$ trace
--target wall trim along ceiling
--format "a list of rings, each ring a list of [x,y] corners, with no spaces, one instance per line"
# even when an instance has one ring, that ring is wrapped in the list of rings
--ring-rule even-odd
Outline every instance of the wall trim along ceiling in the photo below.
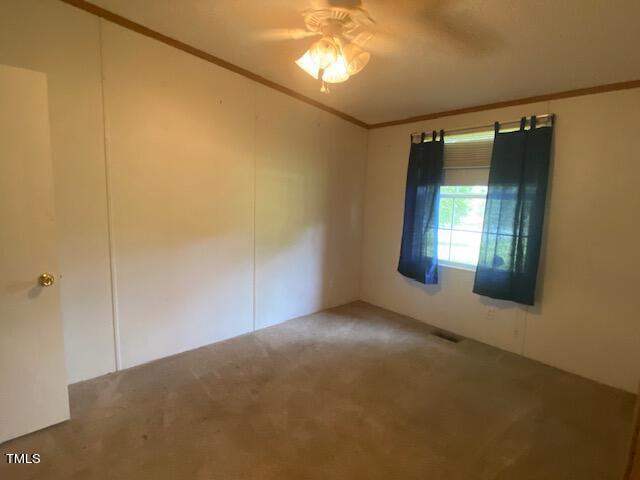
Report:
[[[640,88],[640,80],[629,81],[607,84],[591,87],[571,90],[516,99],[469,107],[415,116],[402,119],[372,124],[367,124],[367,128],[372,129],[435,119],[438,118],[501,108],[520,105],[568,98],[635,88]]]
[[[640,80],[636,80],[613,83],[534,96],[432,113],[372,124],[367,123],[268,79],[220,58],[121,16],[84,0],[59,0],[68,4],[128,29],[161,42],[243,76],[263,85],[339,117],[365,129],[374,129],[434,119],[449,116],[546,101],[635,88],[640,88]]]
[[[354,117],[335,109],[286,87],[213,55],[142,25],[84,0],[59,0],[68,4],[128,29],[161,42],[250,79],[254,81],[337,116],[363,128],[369,128],[368,124],[359,120]]]

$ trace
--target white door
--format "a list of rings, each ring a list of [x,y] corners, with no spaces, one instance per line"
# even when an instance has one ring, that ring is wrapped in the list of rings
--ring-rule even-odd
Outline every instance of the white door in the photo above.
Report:
[[[69,418],[68,394],[64,361],[64,350],[58,286],[51,157],[50,153],[47,87],[46,76],[42,73],[0,65],[0,442],[49,426]],[[52,274],[54,282],[48,286],[50,279],[39,277],[44,273]]]

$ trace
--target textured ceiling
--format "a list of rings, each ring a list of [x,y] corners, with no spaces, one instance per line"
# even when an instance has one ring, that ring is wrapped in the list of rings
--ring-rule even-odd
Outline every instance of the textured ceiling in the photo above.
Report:
[[[445,0],[184,0],[89,0],[99,6],[242,67],[368,123],[375,123],[424,114],[604,84],[640,79],[640,0]],[[333,86],[330,95],[320,93],[318,84],[293,63],[315,39],[264,41],[259,34],[268,28],[303,28],[301,10],[326,6],[328,2],[345,5],[362,4],[377,21],[379,32],[369,44],[373,55],[370,63],[362,72],[345,83]]]

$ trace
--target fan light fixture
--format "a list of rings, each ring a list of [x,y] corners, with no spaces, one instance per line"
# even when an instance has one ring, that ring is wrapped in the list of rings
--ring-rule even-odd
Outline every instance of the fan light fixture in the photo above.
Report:
[[[370,30],[375,21],[362,9],[346,9],[335,8],[303,12],[306,26],[309,31],[321,36],[295,63],[310,76],[321,81],[321,92],[329,93],[328,84],[344,82],[362,70],[370,60],[370,54],[361,47],[374,35]]]
[[[360,72],[368,62],[370,58],[370,54],[354,44],[348,44],[343,48],[338,41],[329,37],[325,37],[315,43],[295,62],[298,66],[312,77],[322,81],[321,90],[324,94],[330,92],[326,83],[340,83],[346,81],[352,76]]]

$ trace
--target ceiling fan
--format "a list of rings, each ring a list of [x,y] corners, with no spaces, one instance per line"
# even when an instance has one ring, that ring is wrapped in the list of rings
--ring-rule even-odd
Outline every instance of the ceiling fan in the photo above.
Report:
[[[333,6],[326,8],[301,11],[306,29],[278,30],[268,32],[271,38],[284,39],[298,39],[317,36],[321,37],[312,44],[306,52],[299,58],[295,62],[300,68],[314,78],[320,81],[320,92],[329,93],[329,84],[344,82],[361,71],[369,62],[371,55],[364,47],[369,40],[373,37],[375,22],[369,13],[362,7],[349,8]]]
[[[329,84],[344,82],[361,71],[368,64],[372,51],[377,55],[388,57],[401,57],[409,51],[419,52],[431,48],[446,48],[453,54],[470,57],[484,55],[500,47],[502,41],[495,33],[474,20],[475,12],[464,8],[457,8],[460,0],[407,0],[390,2],[386,0],[367,0],[367,4],[380,18],[384,18],[385,28],[381,28],[360,0],[311,0],[315,7],[301,12],[305,28],[263,30],[258,36],[262,40],[297,40],[319,37],[295,63],[308,74],[319,81],[321,93],[329,93]]]

